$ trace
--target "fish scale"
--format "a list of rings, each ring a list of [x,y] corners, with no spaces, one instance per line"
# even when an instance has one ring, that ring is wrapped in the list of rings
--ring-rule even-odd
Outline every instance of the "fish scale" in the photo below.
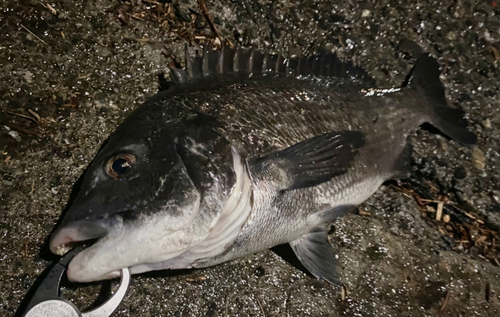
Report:
[[[405,130],[412,131],[425,120],[421,105],[422,101],[414,91],[395,92],[382,98],[375,96],[371,98],[362,98],[364,103],[360,104],[360,97],[353,95],[356,99],[348,100],[342,95],[328,91],[329,87],[315,87],[308,90],[302,89],[290,89],[289,87],[297,84],[296,80],[285,78],[279,78],[274,81],[290,81],[283,92],[275,88],[271,93],[266,87],[266,81],[252,80],[241,78],[239,83],[244,84],[241,89],[228,91],[224,98],[211,99],[209,94],[203,102],[213,106],[213,108],[199,107],[193,106],[194,110],[210,115],[217,114],[220,123],[218,131],[233,142],[241,144],[242,150],[247,151],[249,156],[265,154],[270,151],[292,145],[303,140],[329,131],[360,128],[368,133],[378,128],[372,125],[374,115],[385,111],[389,112],[377,124],[382,127],[401,122],[401,118],[412,122],[416,117],[422,118],[410,126]],[[254,148],[251,140],[257,138],[263,138],[268,142],[276,145],[265,148]],[[291,98],[305,92],[311,96],[310,100],[296,102]],[[237,107],[232,107],[232,100],[238,100]],[[255,107],[254,104],[265,104],[265,107]],[[298,83],[303,87],[307,83]],[[216,94],[222,94],[223,88]],[[167,107],[175,103],[169,102]],[[238,127],[237,131],[230,127]],[[392,103],[392,108],[386,105]]]

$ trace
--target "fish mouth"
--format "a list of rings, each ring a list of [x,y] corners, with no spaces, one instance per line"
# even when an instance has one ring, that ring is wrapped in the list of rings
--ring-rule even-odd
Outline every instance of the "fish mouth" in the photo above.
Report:
[[[174,259],[202,240],[202,238],[193,239],[193,234],[196,223],[190,219],[176,226],[172,226],[172,218],[160,214],[144,219],[138,220],[124,217],[120,212],[112,216],[103,218],[63,222],[52,235],[49,244],[50,249],[53,253],[63,255],[80,244],[91,245],[77,253],[67,266],[66,275],[69,281],[83,283],[105,280],[119,277],[122,268],[128,268],[132,274],[136,274],[153,270],[179,268],[187,268],[182,261],[181,267]]]
[[[108,226],[101,222],[97,221],[76,221],[67,224],[56,230],[52,236],[49,243],[49,247],[52,253],[62,256],[79,245],[89,244],[90,246],[77,253],[75,257],[69,263],[66,274],[70,282],[89,282],[97,280],[112,279],[120,276],[120,270],[115,270],[105,273],[98,277],[87,278],[83,273],[89,257],[94,254],[98,244],[108,236],[110,230]]]
[[[84,243],[93,241],[103,237],[108,233],[108,228],[99,222],[89,221],[77,221],[68,224],[58,229],[52,236],[49,243],[49,247],[52,253],[62,256],[77,246],[84,244]]]

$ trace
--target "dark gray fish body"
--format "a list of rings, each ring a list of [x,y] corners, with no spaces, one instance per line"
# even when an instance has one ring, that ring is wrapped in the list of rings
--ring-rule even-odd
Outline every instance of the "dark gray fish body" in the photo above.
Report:
[[[205,94],[198,92],[186,94],[177,101],[177,106],[195,105],[194,110],[219,119],[213,129],[230,143],[242,157],[248,159],[264,156],[272,152],[281,150],[307,139],[333,131],[353,130],[362,132],[366,139],[366,144],[359,151],[355,161],[347,172],[317,186],[286,191],[277,199],[270,192],[266,179],[253,181],[254,202],[251,214],[238,238],[232,243],[235,247],[226,249],[224,254],[198,262],[193,266],[207,266],[268,248],[297,239],[314,227],[335,218],[347,209],[331,211],[336,207],[357,205],[365,200],[386,180],[398,173],[396,163],[406,145],[406,137],[421,124],[429,120],[424,101],[413,90],[408,89],[379,96],[366,97],[366,93],[357,92],[350,95],[336,93],[329,87],[321,87],[310,85],[305,81],[287,78],[263,80],[259,79],[252,80],[239,78],[239,82],[210,91]],[[165,108],[173,107],[174,103],[168,103]],[[207,110],[203,105],[211,105]]]
[[[158,94],[135,111],[113,134],[98,154],[86,173],[80,193],[52,238],[51,249],[57,253],[64,253],[76,242],[98,238],[96,243],[73,259],[68,271],[69,278],[78,281],[89,281],[112,277],[124,266],[136,273],[154,270],[210,266],[288,242],[301,261],[316,277],[337,283],[334,269],[335,255],[328,243],[325,224],[366,200],[385,180],[408,176],[408,161],[411,150],[406,137],[424,122],[429,122],[460,142],[468,144],[475,142],[475,135],[467,131],[461,112],[447,106],[437,64],[434,60],[426,56],[418,60],[407,88],[384,90],[361,90],[363,83],[335,77],[328,80],[299,79],[281,76],[226,74],[206,77],[195,73],[227,73],[224,68],[233,68],[244,60],[234,58],[231,66],[221,53],[215,64],[195,60],[187,65],[188,71],[173,70],[175,78],[182,82],[188,77],[201,77]],[[306,59],[292,69],[322,75],[319,63],[304,66]],[[250,53],[250,64],[261,55]],[[267,62],[252,65],[266,70]]]

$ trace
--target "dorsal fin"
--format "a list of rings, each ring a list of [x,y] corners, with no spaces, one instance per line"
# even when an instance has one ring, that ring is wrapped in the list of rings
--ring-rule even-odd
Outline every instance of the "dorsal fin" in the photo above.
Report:
[[[280,54],[271,54],[267,52],[263,53],[255,49],[233,48],[223,44],[221,48],[214,50],[209,43],[205,43],[202,56],[189,57],[187,46],[185,47],[185,69],[181,69],[173,62],[169,64],[172,80],[176,84],[181,84],[192,80],[219,74],[239,73],[249,75],[285,76],[294,77],[327,77],[348,78],[356,80],[360,80],[370,85],[374,86],[374,81],[364,70],[350,62],[342,62],[334,53],[322,53],[308,57],[296,58],[285,58]]]

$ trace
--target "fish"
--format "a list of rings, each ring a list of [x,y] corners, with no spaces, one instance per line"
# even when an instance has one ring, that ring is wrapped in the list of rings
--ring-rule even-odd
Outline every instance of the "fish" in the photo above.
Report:
[[[302,58],[289,58],[252,49],[222,47],[215,50],[206,45],[201,56],[190,57],[186,48],[185,67],[181,68],[174,60],[169,65],[173,86],[153,96],[129,115],[106,140],[84,173],[77,195],[61,218],[50,238],[49,247],[53,253],[63,255],[76,246],[89,241],[93,243],[74,257],[67,268],[67,279],[76,282],[90,282],[118,277],[121,268],[129,268],[132,274],[154,271],[209,267],[288,243],[304,267],[315,277],[333,284],[340,284],[337,252],[328,241],[328,225],[335,219],[353,210],[372,195],[385,181],[410,177],[412,146],[407,137],[425,123],[430,123],[446,136],[466,146],[476,143],[477,135],[468,129],[464,111],[447,104],[438,61],[426,53],[420,54],[403,85],[397,88],[377,89],[373,80],[361,67],[342,61],[333,53],[325,52]]]

